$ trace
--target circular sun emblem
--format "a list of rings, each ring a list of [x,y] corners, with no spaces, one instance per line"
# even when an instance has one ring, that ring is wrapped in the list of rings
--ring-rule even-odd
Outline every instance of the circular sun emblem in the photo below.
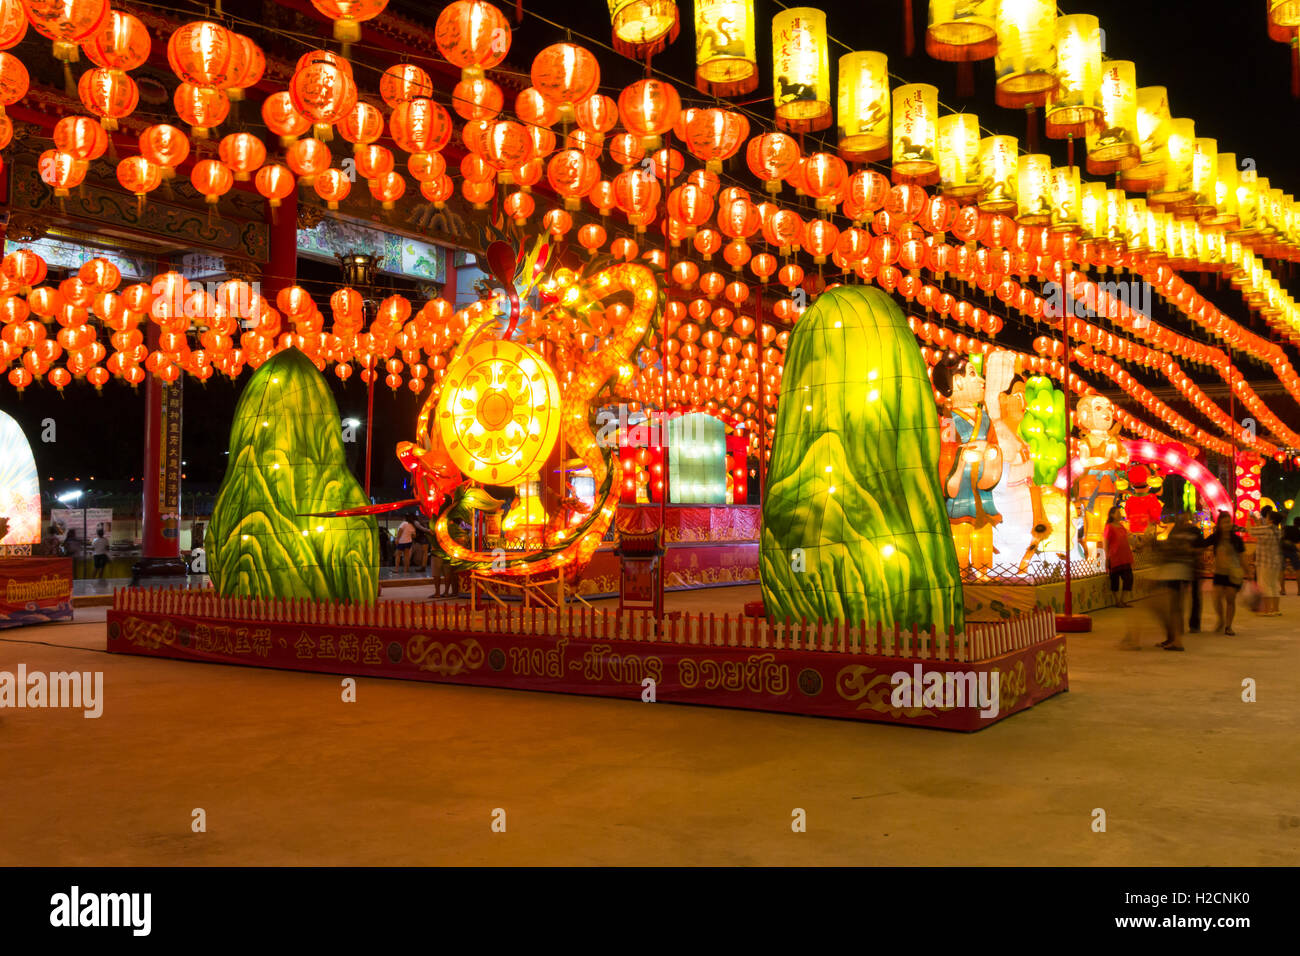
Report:
[[[454,463],[467,477],[490,484],[511,485],[539,472],[557,440],[559,431],[559,389],[553,370],[537,354],[514,342],[494,340],[475,346],[448,369],[437,409],[437,422],[444,443]]]

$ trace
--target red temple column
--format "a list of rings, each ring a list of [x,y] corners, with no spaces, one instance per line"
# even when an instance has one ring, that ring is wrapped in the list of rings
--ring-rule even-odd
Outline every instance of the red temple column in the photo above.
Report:
[[[143,470],[142,557],[132,568],[133,579],[149,576],[183,576],[187,570],[180,556],[180,506],[182,410],[182,380],[169,386],[150,374],[145,380],[145,413]],[[151,349],[157,346],[158,328],[151,322],[147,340]]]
[[[295,192],[284,199],[273,217],[268,209],[269,240],[268,245],[268,262],[263,266],[261,294],[273,308],[279,290],[296,284],[297,248],[297,193]]]

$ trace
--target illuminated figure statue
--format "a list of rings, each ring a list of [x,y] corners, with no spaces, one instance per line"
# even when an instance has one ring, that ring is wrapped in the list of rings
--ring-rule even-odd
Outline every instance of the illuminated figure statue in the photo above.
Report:
[[[1109,400],[1099,395],[1088,395],[1078,401],[1076,423],[1081,433],[1078,448],[1080,467],[1077,493],[1082,505],[1084,524],[1084,547],[1089,558],[1095,558],[1099,549],[1107,516],[1117,497],[1117,478],[1129,459],[1129,454],[1119,437],[1120,425],[1115,419],[1113,406]]]
[[[946,413],[941,420],[940,472],[956,548],[959,566],[987,573],[993,565],[993,529],[1001,520],[993,499],[992,490],[1002,477],[1003,459],[992,424],[1001,414],[997,391],[982,378],[965,356],[949,352],[934,368],[933,383],[942,398]],[[1008,376],[1005,371],[997,372],[1005,389],[1014,370],[1012,365]]]
[[[1019,434],[1026,410],[1026,380],[1015,371],[1016,356],[1012,352],[1001,350],[989,355],[987,387],[1001,413],[993,420],[994,433],[1004,461],[1002,479],[993,489],[993,500],[1001,520],[993,529],[993,544],[997,557],[996,563],[1003,569],[1024,573],[1042,541],[1048,536],[1050,529],[1043,506],[1041,490],[1034,480],[1035,468],[1029,446]]]
[[[1159,525],[1162,511],[1162,502],[1160,497],[1149,484],[1150,472],[1145,466],[1137,465],[1128,470],[1127,477],[1131,487],[1124,503],[1125,515],[1129,525],[1129,531],[1134,534],[1144,534],[1148,528]]]

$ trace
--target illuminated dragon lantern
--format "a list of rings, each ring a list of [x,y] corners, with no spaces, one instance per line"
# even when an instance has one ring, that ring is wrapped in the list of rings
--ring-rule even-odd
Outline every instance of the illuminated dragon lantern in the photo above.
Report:
[[[517,255],[507,243],[497,241],[487,251],[487,265],[505,291],[457,312],[448,327],[460,331],[439,387],[433,388],[417,419],[416,441],[399,443],[396,456],[411,475],[416,498],[370,508],[372,512],[417,504],[432,520],[440,548],[459,566],[506,578],[535,574],[562,567],[573,573],[588,563],[614,518],[620,492],[615,448],[600,447],[592,427],[597,397],[610,384],[628,385],[638,370],[633,357],[661,312],[662,296],[654,270],[642,263],[591,262],[581,274],[548,263],[548,245],[539,241],[529,253]],[[510,553],[503,565],[500,552],[474,550],[453,539],[448,527],[455,514],[492,506],[488,496],[472,484],[513,485],[540,473],[561,437],[592,474],[597,492],[596,506],[575,526],[553,521],[537,549]],[[550,341],[565,367],[559,376],[542,351],[514,337],[534,343]],[[530,311],[520,303],[536,290],[544,306]]]

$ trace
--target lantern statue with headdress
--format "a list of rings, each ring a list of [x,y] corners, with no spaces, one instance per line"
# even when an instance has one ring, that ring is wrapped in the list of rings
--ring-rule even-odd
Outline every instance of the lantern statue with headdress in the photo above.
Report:
[[[1107,515],[1115,502],[1120,471],[1129,461],[1129,454],[1119,435],[1121,426],[1115,415],[1114,408],[1110,400],[1100,395],[1088,395],[1079,400],[1076,410],[1076,426],[1079,431],[1076,454],[1080,461],[1077,491],[1084,513],[1084,544],[1089,558],[1095,558],[1099,551]]]

